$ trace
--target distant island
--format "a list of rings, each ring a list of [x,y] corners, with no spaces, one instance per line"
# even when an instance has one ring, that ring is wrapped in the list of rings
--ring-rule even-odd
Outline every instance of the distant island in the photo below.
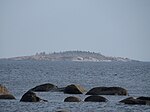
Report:
[[[128,58],[119,57],[115,57],[105,56],[100,53],[91,52],[87,51],[67,51],[63,52],[55,52],[47,54],[44,52],[34,54],[36,55],[28,56],[24,56],[9,58],[7,59],[16,60],[41,60],[56,61],[71,61],[86,62],[88,61],[93,62],[109,62],[118,61],[125,62],[134,61],[136,60],[132,60]]]

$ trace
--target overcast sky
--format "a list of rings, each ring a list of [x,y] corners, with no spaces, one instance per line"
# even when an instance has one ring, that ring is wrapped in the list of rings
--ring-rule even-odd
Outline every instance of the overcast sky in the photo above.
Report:
[[[0,0],[0,58],[36,54],[34,53],[44,51],[47,53],[57,51],[80,50],[85,51],[100,52],[105,55],[110,56],[116,56],[127,57],[132,59],[136,59],[146,61],[150,61],[150,0]]]

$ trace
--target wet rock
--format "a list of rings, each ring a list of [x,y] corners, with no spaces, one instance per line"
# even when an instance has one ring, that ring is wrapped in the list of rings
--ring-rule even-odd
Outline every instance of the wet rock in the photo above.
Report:
[[[150,101],[150,97],[146,97],[142,96],[140,97],[137,98],[137,99],[146,101]]]
[[[134,102],[135,99],[132,97],[128,97],[128,98],[121,100],[120,103],[123,103],[128,104]]]
[[[20,101],[23,102],[35,102],[46,101],[48,100],[44,100],[40,98],[37,96],[36,95],[34,92],[30,91],[29,91],[25,93],[22,97]]]
[[[88,102],[106,102],[107,100],[107,99],[101,96],[95,95],[93,95],[88,97],[83,101]]]
[[[59,92],[64,92],[65,88],[66,87],[61,87],[56,90]]]
[[[150,103],[150,101],[146,100],[140,100],[143,99],[143,98],[138,99],[140,98],[138,98],[136,99],[132,97],[128,97],[130,98],[127,98],[123,100],[120,101],[120,103],[128,104],[135,105],[149,105]],[[145,99],[146,98],[144,98],[144,99]]]
[[[71,94],[82,94],[86,91],[85,90],[82,86],[78,85],[77,85],[71,84],[73,85],[68,85],[66,88],[65,86],[64,93]]]
[[[58,89],[58,87],[52,84],[48,83],[40,85],[39,85],[29,90],[31,91],[38,92],[42,92],[53,91],[57,91]]]
[[[64,102],[81,102],[81,99],[77,97],[71,96],[66,98],[65,98]]]
[[[0,95],[9,94],[10,94],[8,90],[5,86],[0,84]]]
[[[6,94],[4,95],[0,95],[0,99],[14,99],[16,98],[12,95],[10,94]]]
[[[126,89],[119,87],[96,87],[92,89],[87,92],[86,95],[127,95],[128,94]]]
[[[58,110],[55,112],[70,112],[72,111],[66,110]]]

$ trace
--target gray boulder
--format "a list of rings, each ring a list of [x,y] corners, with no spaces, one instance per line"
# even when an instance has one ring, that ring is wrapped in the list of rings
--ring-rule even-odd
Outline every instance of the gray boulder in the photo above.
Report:
[[[86,100],[83,101],[88,102],[106,102],[107,100],[107,99],[101,96],[95,95],[91,96],[90,96],[84,99]]]
[[[127,95],[128,94],[126,89],[119,87],[96,87],[92,89],[87,92],[86,95]]]
[[[53,91],[57,91],[58,89],[58,87],[54,85],[49,83],[44,83],[46,84],[39,85],[29,90],[31,91],[38,92],[42,92]]]
[[[86,91],[82,86],[78,85],[77,85],[71,84],[73,85],[68,85],[66,88],[65,86],[64,93],[71,94],[82,94]]]
[[[35,102],[46,101],[48,100],[44,100],[40,98],[37,96],[36,95],[34,92],[30,91],[29,91],[25,93],[22,97],[20,101],[23,102]]]
[[[81,99],[77,97],[71,96],[66,98],[65,98],[64,102],[81,102]]]

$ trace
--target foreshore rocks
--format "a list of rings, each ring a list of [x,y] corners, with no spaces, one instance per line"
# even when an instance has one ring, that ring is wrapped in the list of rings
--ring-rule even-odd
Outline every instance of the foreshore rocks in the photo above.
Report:
[[[120,103],[128,104],[133,105],[150,105],[150,97],[140,97],[136,98],[130,97],[128,98],[127,98],[123,100],[120,101]]]
[[[95,87],[90,90],[85,94],[83,93],[87,91],[82,86],[74,84],[69,85],[65,87],[58,88],[57,86],[50,83],[46,83],[37,86],[31,89],[24,94],[20,100],[20,102],[38,102],[42,101],[47,102],[49,101],[42,99],[41,98],[37,96],[35,92],[46,92],[50,91],[55,92],[62,92],[66,94],[75,94],[73,95],[75,96],[70,96],[64,99],[64,102],[99,102],[107,102],[108,100],[108,99],[99,95],[128,95],[128,93],[126,89],[119,87]],[[135,97],[129,97],[118,102],[125,104],[134,105],[150,105],[150,97],[140,96],[142,97],[133,98]],[[11,100],[16,98],[8,91],[8,90],[5,86],[0,84],[0,100],[3,99],[7,99]],[[77,94],[89,95],[91,96],[88,96],[83,100],[76,96],[74,95],[79,95]]]
[[[68,85],[66,88],[65,86],[64,93],[69,94],[82,94],[86,91],[83,87],[79,85],[71,84],[72,85]]]
[[[128,93],[126,89],[119,87],[96,87],[92,89],[87,92],[86,95],[128,95]]]
[[[30,90],[30,91],[39,92],[43,92],[54,91],[58,91],[58,87],[50,83],[44,83],[46,84],[42,84],[35,87],[31,89]]]
[[[84,101],[87,102],[104,102],[109,101],[107,99],[101,96],[95,95],[91,95],[93,96],[88,96],[87,99],[86,97]]]
[[[0,84],[0,99],[6,99],[4,100],[8,99],[11,100],[16,98],[11,94],[10,93],[6,87]]]
[[[40,98],[37,96],[36,95],[34,92],[30,91],[29,91],[25,93],[22,97],[20,101],[23,102],[35,102],[46,101],[47,103],[47,100],[44,100]]]
[[[77,97],[73,96],[68,96],[70,97],[65,98],[64,102],[81,102],[81,99]]]

